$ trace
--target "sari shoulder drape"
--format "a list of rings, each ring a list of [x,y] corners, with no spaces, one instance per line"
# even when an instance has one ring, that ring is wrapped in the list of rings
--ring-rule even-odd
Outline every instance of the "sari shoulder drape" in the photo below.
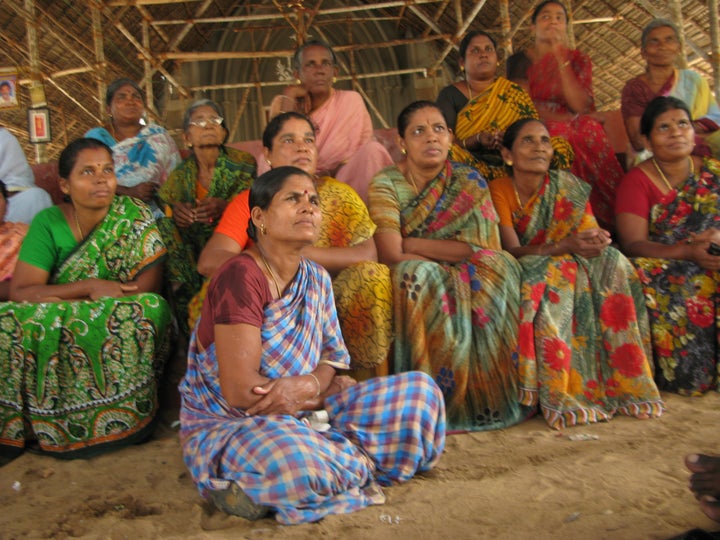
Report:
[[[154,219],[145,205],[125,196],[115,196],[107,215],[69,257],[60,263],[50,279],[54,283],[68,283],[90,277],[117,280],[125,282],[133,280],[140,272],[162,260],[166,255],[166,249]]]

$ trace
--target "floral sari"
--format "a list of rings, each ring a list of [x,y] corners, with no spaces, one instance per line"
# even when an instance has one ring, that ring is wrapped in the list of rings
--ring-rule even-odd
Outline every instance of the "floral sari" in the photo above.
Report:
[[[636,272],[628,260],[616,249],[607,246],[600,256],[591,258],[568,254],[559,256],[526,255],[520,258],[523,276],[519,336],[519,363],[521,403],[534,407],[539,405],[549,425],[554,428],[609,419],[617,412],[634,416],[662,414],[662,402],[652,378],[649,326],[641,287]],[[513,224],[522,245],[539,245],[558,242],[570,234],[597,226],[588,204],[589,186],[571,174],[561,171],[551,171],[530,206],[513,213]]]
[[[641,257],[633,259],[643,285],[651,322],[654,354],[657,367],[656,378],[659,388],[687,395],[697,395],[718,387],[718,369],[720,354],[718,343],[718,329],[720,325],[720,272],[704,270],[692,261]],[[720,162],[707,157],[699,174],[691,175],[685,182],[666,194],[659,203],[653,206],[649,218],[649,240],[669,245],[687,240],[690,233],[696,233],[712,228],[720,228]]]
[[[188,317],[188,304],[202,286],[204,279],[197,271],[197,258],[214,231],[217,223],[196,223],[184,228],[177,227],[172,216],[172,205],[181,202],[194,204],[197,200],[209,197],[221,199],[229,202],[235,195],[249,188],[255,175],[256,166],[254,157],[246,152],[232,148],[223,148],[216,162],[209,190],[204,190],[198,183],[198,166],[194,156],[190,156],[174,170],[158,191],[158,197],[165,210],[166,217],[158,218],[158,226],[168,250],[168,259],[165,270],[167,282],[173,287],[172,297],[178,323],[183,334],[189,336]]]
[[[159,186],[163,184],[169,175],[182,160],[176,145],[168,131],[164,128],[155,124],[149,124],[142,127],[137,135],[118,142],[107,129],[100,127],[93,128],[87,132],[85,136],[99,140],[109,146],[113,152],[113,158],[118,185],[132,187],[145,182],[153,182]],[[156,217],[161,217],[162,213],[156,201],[152,201],[150,206]]]
[[[120,298],[103,298],[98,300],[0,304],[0,379],[4,381],[0,388],[0,452],[20,453],[28,440],[35,438],[41,451],[64,457],[85,457],[108,448],[141,440],[149,434],[157,408],[157,379],[167,354],[170,316],[169,307],[163,298],[152,292]],[[106,217],[74,251],[51,272],[51,283],[62,284],[90,278],[130,281],[150,266],[161,261],[166,252],[148,208],[137,206],[129,197],[116,197]],[[52,207],[37,215],[26,238],[31,243],[41,243],[42,226],[54,216],[64,220],[58,207]],[[54,226],[54,238],[75,242],[66,221],[64,226]]]
[[[485,181],[475,169],[448,161],[442,172],[417,195],[397,167],[386,168],[374,178],[370,190],[370,213],[380,232],[398,232],[404,237],[457,240],[471,245],[475,251],[471,257],[456,264],[418,260],[403,261],[391,269],[395,310],[395,336],[394,359],[395,372],[418,370],[431,374],[444,393],[449,428],[456,430],[486,430],[506,427],[521,421],[523,414],[518,402],[516,368],[513,362],[517,341],[520,275],[520,267],[513,257],[501,250],[497,216]]]

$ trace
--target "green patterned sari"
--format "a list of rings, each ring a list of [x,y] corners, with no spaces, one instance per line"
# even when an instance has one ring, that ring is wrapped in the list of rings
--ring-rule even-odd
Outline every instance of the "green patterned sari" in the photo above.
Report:
[[[256,164],[252,154],[233,148],[222,148],[215,165],[209,189],[203,197],[198,192],[198,165],[194,156],[188,157],[173,171],[158,192],[158,197],[166,210],[166,214],[170,214],[167,209],[180,202],[194,204],[196,200],[208,197],[222,199],[228,202],[237,194],[249,188],[256,174]],[[168,216],[158,219],[158,226],[168,250],[168,258],[165,269],[167,281],[173,286],[172,295],[172,302],[180,329],[185,335],[189,335],[188,321],[188,305],[193,296],[198,293],[205,279],[197,271],[197,260],[202,250],[214,231],[217,223],[195,223],[185,228],[177,227],[173,218]]]
[[[430,374],[443,392],[446,404],[448,428],[452,430],[489,430],[507,427],[524,419],[517,393],[517,376],[513,358],[517,344],[520,274],[519,264],[511,255],[501,249],[497,217],[486,182],[474,168],[447,161],[447,167],[417,195],[397,167],[389,167],[374,177],[370,189],[370,213],[380,232],[398,232],[404,237],[457,240],[471,245],[475,251],[471,257],[456,264],[418,260],[403,261],[391,269],[394,296],[395,372],[419,370]]]
[[[36,439],[40,451],[66,457],[84,457],[110,447],[143,439],[149,434],[157,408],[157,378],[167,356],[170,315],[169,306],[163,298],[153,292],[120,298],[104,298],[94,301],[73,301],[34,303],[0,303],[0,415],[0,453],[15,454],[21,452],[27,442]],[[106,217],[74,251],[51,272],[50,283],[59,284],[94,278],[128,282],[165,257],[165,249],[149,210],[136,204],[129,197],[116,197]],[[43,243],[38,235],[48,230],[53,239],[68,241],[69,227],[32,228],[25,241]],[[57,223],[59,208],[51,207],[35,218]]]

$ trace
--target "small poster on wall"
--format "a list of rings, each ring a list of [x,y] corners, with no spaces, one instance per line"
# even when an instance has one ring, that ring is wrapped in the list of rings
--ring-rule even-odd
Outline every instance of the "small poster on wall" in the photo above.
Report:
[[[50,120],[49,109],[45,108],[40,108],[36,109],[28,109],[29,134],[30,142],[33,143],[46,143],[51,141]]]
[[[17,95],[17,73],[5,71],[0,68],[0,110],[17,108],[19,105]]]

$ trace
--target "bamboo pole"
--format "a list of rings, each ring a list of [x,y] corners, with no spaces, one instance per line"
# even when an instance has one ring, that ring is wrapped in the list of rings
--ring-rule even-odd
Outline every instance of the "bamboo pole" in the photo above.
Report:
[[[458,31],[455,35],[452,43],[447,46],[433,65],[429,71],[432,73],[436,72],[452,49],[456,47],[455,43],[460,40],[466,31],[475,19],[485,4],[487,0],[478,0],[470,14]]]
[[[115,22],[114,25],[123,35],[138,51],[141,55],[152,62],[153,58],[153,54],[141,45],[124,25],[119,22]],[[177,81],[175,77],[171,74],[159,63],[155,67],[157,71],[161,72],[169,82],[175,86],[182,97],[189,97],[187,90]]]
[[[501,24],[501,34],[500,47],[503,53],[502,58],[506,60],[513,53],[512,40],[510,39],[511,23],[509,9],[509,0],[499,0],[499,9]]]
[[[576,38],[575,34],[573,20],[574,22],[574,12],[571,0],[567,0],[567,24],[566,24],[568,35],[568,45],[570,49],[576,49]]]
[[[716,101],[720,101],[720,44],[719,27],[718,4],[718,0],[708,0],[708,4],[710,24],[710,29],[712,48],[712,52],[710,56],[713,72],[714,90]]]
[[[353,75],[351,76],[338,76],[337,81],[352,81],[355,79],[366,79],[397,75],[421,74],[425,78],[428,73],[427,68],[409,68],[404,69]],[[254,82],[246,82],[244,83],[233,83],[214,85],[206,85],[187,87],[190,92],[222,90],[244,88],[254,88],[258,83]],[[288,81],[264,81],[259,83],[263,87],[287,86]]]
[[[209,52],[171,52],[159,53],[154,56],[159,60],[207,61],[238,59],[286,58],[294,54],[294,50],[288,50],[264,51],[231,51]],[[333,46],[334,52],[344,52],[386,48],[391,47],[440,40],[451,41],[449,34],[428,36],[427,38],[413,39],[399,39],[385,42],[348,45]]]
[[[102,124],[102,116],[100,117],[94,114],[83,105],[79,100],[72,96],[69,92],[65,90],[59,85],[51,78],[46,79],[48,83],[52,84],[56,89],[94,120],[97,124]]]
[[[152,65],[148,58],[143,58],[144,76],[144,85],[146,101],[145,107],[153,113],[157,114],[154,103],[154,93],[152,81],[153,72]],[[150,50],[149,22],[143,18],[141,26],[143,45],[145,49]]]
[[[30,92],[31,102],[31,106],[45,105],[45,97],[40,68],[39,51],[37,39],[37,24],[35,12],[35,4],[34,0],[24,0],[26,30],[28,46],[28,52],[30,68],[30,77],[32,81]],[[47,145],[43,143],[41,144],[35,144],[35,157],[36,163],[43,163],[47,161]],[[50,129],[49,124],[45,129]]]
[[[679,67],[685,69],[689,66],[688,65],[686,50],[686,43],[682,10],[681,0],[670,0],[669,5],[672,20],[673,20],[679,30],[680,34],[679,38],[680,44]]]
[[[321,16],[340,15],[360,12],[404,7],[410,5],[437,4],[438,0],[395,0],[383,2],[369,2],[363,5],[355,6],[348,6],[339,8],[315,9],[315,16]],[[281,20],[286,18],[286,14],[282,12],[280,13],[272,13],[251,15],[215,17],[192,19],[155,20],[154,24],[161,25],[173,25],[190,23],[199,24],[225,23],[236,22],[264,21]],[[129,0],[128,2],[108,3],[108,5],[132,5],[135,0]]]
[[[106,62],[104,52],[102,20],[101,11],[95,2],[90,2],[90,6],[92,21],[93,40],[95,49],[96,67],[96,73],[98,90],[99,106],[99,115],[102,119],[106,113],[105,97],[106,91]]]

